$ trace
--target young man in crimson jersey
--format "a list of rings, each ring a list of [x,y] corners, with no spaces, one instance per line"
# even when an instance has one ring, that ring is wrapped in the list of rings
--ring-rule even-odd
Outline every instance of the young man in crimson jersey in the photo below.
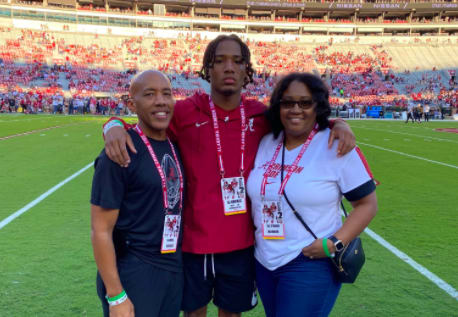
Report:
[[[249,47],[235,35],[221,35],[209,43],[205,51],[201,76],[211,83],[211,95],[197,93],[191,97],[176,103],[174,116],[168,130],[169,137],[177,143],[182,155],[187,181],[186,205],[183,214],[183,258],[185,281],[182,309],[187,317],[206,316],[207,305],[211,299],[218,308],[218,316],[240,316],[242,312],[252,309],[257,304],[254,281],[254,258],[253,253],[254,229],[250,211],[250,203],[245,196],[245,182],[252,167],[260,140],[269,130],[264,114],[266,107],[261,102],[245,99],[242,95],[242,89],[252,80],[253,72]],[[130,161],[126,146],[135,151],[129,136],[124,129],[130,126],[119,127],[115,124],[105,126],[106,148],[107,155],[113,160],[123,166],[127,166]],[[335,125],[329,141],[330,146],[335,138],[339,139],[338,154],[344,154],[354,147],[354,136],[346,123],[338,121]],[[231,199],[223,189],[225,182],[231,183],[237,181],[237,191],[244,194],[238,199]]]

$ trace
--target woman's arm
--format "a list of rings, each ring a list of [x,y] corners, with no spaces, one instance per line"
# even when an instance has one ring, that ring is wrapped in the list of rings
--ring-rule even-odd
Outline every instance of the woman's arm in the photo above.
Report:
[[[372,193],[356,201],[351,202],[353,210],[345,221],[343,225],[334,235],[337,239],[342,241],[345,246],[361,233],[369,224],[371,220],[375,217],[377,210],[377,200],[375,190]],[[310,245],[304,248],[302,251],[305,256],[316,258],[321,258],[326,257],[323,247],[323,239],[317,239]],[[330,253],[335,253],[336,249],[333,242],[328,239],[327,242],[327,246]]]
[[[364,197],[359,200],[351,202],[353,210],[345,221],[343,225],[334,235],[337,239],[342,241],[345,246],[350,242],[356,237],[368,226],[371,221],[375,216],[378,208],[377,204],[377,200],[375,191],[370,194]],[[332,246],[332,250],[336,250],[333,244]]]

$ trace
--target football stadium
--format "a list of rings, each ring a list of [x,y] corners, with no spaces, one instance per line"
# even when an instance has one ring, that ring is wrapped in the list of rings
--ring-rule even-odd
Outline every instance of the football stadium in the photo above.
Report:
[[[361,235],[366,261],[355,283],[343,285],[329,316],[458,316],[458,253],[456,240],[458,229],[458,32],[458,1],[306,0],[134,0],[0,0],[0,159],[2,163],[0,180],[0,317],[51,316],[103,316],[96,288],[97,269],[91,242],[91,190],[95,160],[104,146],[103,126],[110,117],[118,117],[131,124],[138,121],[128,104],[130,83],[136,74],[149,69],[159,70],[170,79],[174,100],[182,101],[196,94],[209,94],[213,87],[201,74],[206,46],[221,34],[235,34],[250,48],[253,77],[242,90],[244,100],[257,101],[268,107],[273,90],[284,76],[293,72],[311,73],[322,79],[329,91],[330,119],[341,118],[349,125],[377,183],[378,213]],[[257,306],[241,316],[266,316],[260,296]],[[211,303],[206,316],[218,316],[218,307]]]

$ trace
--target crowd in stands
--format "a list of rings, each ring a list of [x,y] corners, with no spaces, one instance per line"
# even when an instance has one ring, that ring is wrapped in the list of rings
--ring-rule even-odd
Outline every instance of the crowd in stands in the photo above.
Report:
[[[27,91],[17,90],[4,93],[0,93],[0,112],[40,113],[65,114],[87,114],[116,115],[123,115],[129,113],[127,105],[126,99],[121,97],[107,97],[97,98],[93,96],[74,95],[66,98],[60,91],[54,91],[39,89],[31,89]]]
[[[208,40],[199,36],[182,35],[176,39],[145,38],[141,37],[109,38],[92,35],[94,40],[89,42],[73,40],[61,33],[54,33],[49,31],[13,30],[9,28],[0,28],[0,34],[5,36],[0,40],[0,103],[0,111],[5,112],[15,111],[30,112],[114,114],[127,112],[125,99],[132,76],[142,67],[155,68],[167,74],[172,81],[175,97],[180,100],[198,91],[203,91],[209,87],[198,74]],[[380,44],[368,47],[363,51],[355,51],[348,47],[336,49],[331,40],[327,45],[307,46],[298,42],[273,42],[247,41],[253,57],[253,66],[256,71],[253,82],[247,86],[246,93],[249,98],[255,98],[267,103],[273,87],[281,75],[294,71],[313,72],[321,75],[329,83],[332,105],[392,105],[405,108],[410,100],[423,103],[438,102],[445,106],[457,107],[456,83],[451,77],[448,85],[444,84],[440,74],[434,70],[425,74],[418,82],[411,82],[409,72],[399,74],[392,71],[392,59]],[[402,95],[398,88],[402,88]]]
[[[442,77],[437,70],[432,70],[431,72],[422,74],[421,78],[411,84],[405,85],[406,92],[410,94],[410,98],[414,103],[427,104],[434,104],[443,107],[447,107],[458,108],[458,94],[454,78],[451,78],[447,84],[443,84]]]

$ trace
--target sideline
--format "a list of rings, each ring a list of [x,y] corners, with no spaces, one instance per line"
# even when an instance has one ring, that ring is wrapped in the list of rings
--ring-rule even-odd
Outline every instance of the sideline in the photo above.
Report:
[[[426,136],[415,134],[404,132],[393,131],[382,129],[375,128],[371,128],[359,126],[352,126],[352,128],[369,130],[372,131],[380,131],[386,133],[398,134],[403,135],[409,136],[426,139],[430,139],[442,142],[445,142],[458,143],[458,141],[449,139],[440,138],[438,137]]]
[[[382,150],[394,153],[413,158],[425,161],[436,164],[453,168],[458,169],[458,166],[450,164],[445,163],[438,161],[431,160],[421,157],[405,153],[389,149],[374,145],[361,142],[356,142],[359,144],[365,145],[366,146],[371,147]]]
[[[408,264],[440,288],[446,292],[452,297],[458,301],[458,291],[456,290],[450,285],[433,273],[421,265],[411,258],[406,254],[395,247],[389,243],[384,239],[369,228],[366,228],[364,231],[373,239],[391,252],[403,261]]]
[[[91,167],[93,166],[94,162],[92,162],[87,165],[78,171],[50,189],[28,204],[15,212],[0,222],[0,230],[8,224],[27,211],[42,201],[61,187],[81,174]]]

